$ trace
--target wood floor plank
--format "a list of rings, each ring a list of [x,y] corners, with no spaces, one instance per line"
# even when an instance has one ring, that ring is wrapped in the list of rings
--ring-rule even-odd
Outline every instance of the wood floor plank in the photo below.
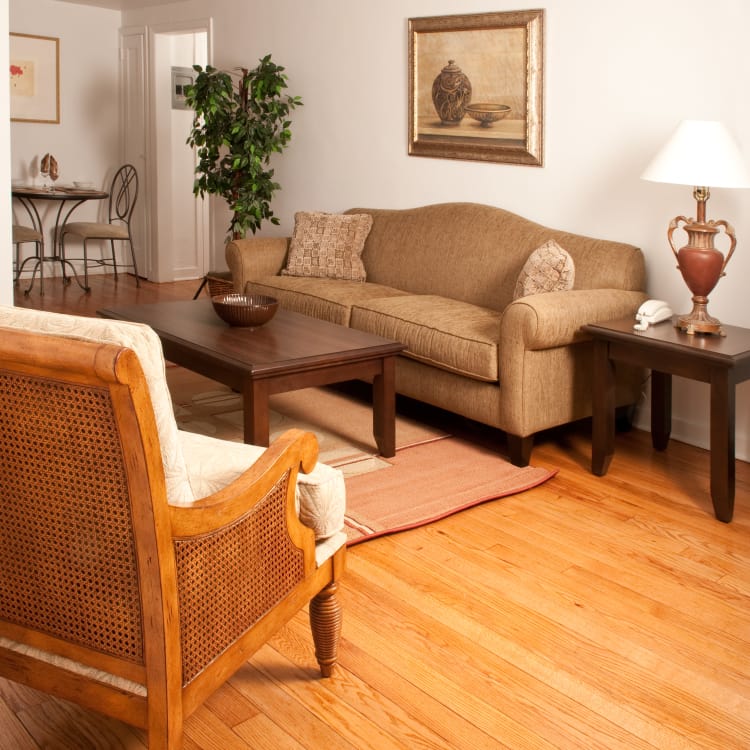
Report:
[[[511,746],[542,746],[559,747],[563,741],[574,742],[579,727],[570,718],[571,703],[565,692],[537,678],[534,665],[518,657],[516,633],[502,634],[501,613],[488,607],[469,612],[461,606],[460,587],[424,596],[415,596],[411,581],[400,582],[383,567],[376,574],[382,584],[372,605],[373,613],[381,602],[400,611],[405,626],[390,637],[395,646],[390,647],[387,635],[376,641],[376,623],[368,628],[374,617],[365,618],[363,639],[377,642],[374,652],[388,654],[391,648],[401,649],[403,643],[410,652],[431,655],[429,663],[415,662],[405,665],[418,685],[431,684],[430,690],[448,706],[491,736],[513,731],[516,722],[533,728],[534,737],[518,731]],[[548,656],[543,655],[536,659],[538,672],[543,671],[547,678],[552,667]],[[359,559],[351,561],[350,576],[359,581]],[[368,600],[356,597],[356,611],[367,612]],[[584,709],[581,725],[599,720]],[[602,736],[615,728],[605,726],[607,722],[599,721]],[[365,578],[371,580],[372,571],[365,564]]]
[[[275,649],[265,648],[251,663],[252,668],[264,677],[266,682],[273,685],[274,690],[283,692],[307,712],[301,719],[301,729],[308,734],[310,726],[316,726],[319,733],[327,726],[349,745],[366,750],[394,750],[400,746],[392,741],[387,731],[380,727],[375,718],[359,711],[356,705],[344,700],[335,700],[331,692],[330,680],[322,680],[312,677],[308,669],[301,669]],[[335,681],[338,690],[347,690],[351,680],[345,668],[338,671]],[[331,743],[325,747],[336,747],[337,740],[331,735],[327,739]],[[352,733],[352,726],[357,729]],[[237,685],[236,677],[233,682]]]
[[[402,675],[392,669],[388,661],[371,652],[365,653],[360,650],[359,669],[353,670],[353,662],[347,662],[346,678],[329,681],[326,685],[338,699],[346,702],[386,730],[396,742],[420,748],[467,747],[479,748],[496,746],[494,740],[478,730],[463,716],[444,704],[433,705],[431,711],[425,711],[425,705],[435,702],[431,696],[422,691],[408,679],[411,675]],[[298,629],[303,633],[307,625],[295,619],[286,630]],[[351,649],[352,654],[357,653],[356,647],[345,637],[341,646],[342,650]],[[362,678],[361,669],[367,664],[366,679]],[[284,645],[274,638],[274,644],[277,649]],[[372,680],[378,684],[377,690]]]
[[[531,610],[510,602],[507,597],[493,595],[492,591],[478,586],[480,597],[464,603],[455,592],[461,590],[454,580],[449,580],[443,588],[436,584],[432,585],[437,601],[431,605],[451,612],[453,620],[465,632],[468,642],[476,643],[496,657],[494,663],[487,655],[475,657],[494,664],[493,680],[500,685],[498,692],[514,696],[514,717],[541,732],[549,721],[556,732],[559,724],[579,724],[591,735],[601,740],[619,736],[619,747],[667,747],[663,734],[654,739],[638,740],[632,733],[636,718],[621,701],[610,696],[610,686],[588,685],[579,669],[586,642],[551,620],[546,622]],[[558,736],[553,747],[580,747],[581,739],[571,735],[565,739]],[[575,644],[575,656],[571,665],[567,665],[564,660],[571,644]],[[641,737],[650,735],[651,727],[639,728]],[[423,600],[420,607],[431,613],[430,602]],[[456,579],[470,580],[473,587],[476,581],[457,573]]]
[[[2,727],[1,734],[7,747],[12,747],[18,750],[36,750],[39,746],[25,728],[19,717],[16,714],[5,702],[0,701],[0,727]]]
[[[586,642],[593,629],[582,607],[579,602],[569,602],[567,608],[565,600],[555,601],[559,593],[548,586],[540,586],[536,576],[532,575],[525,576],[523,564],[521,564],[514,575],[521,578],[519,585],[505,586],[502,591],[505,597],[504,606],[510,610],[509,615],[512,622],[524,621],[528,628],[529,635],[517,634],[519,639],[525,638],[527,651],[535,651],[545,646],[532,639],[531,633],[544,632],[544,624],[533,621],[528,612],[539,611],[543,612],[549,602],[549,617],[556,617],[555,610],[559,612],[572,611],[580,622],[572,631],[570,639],[578,643],[577,658],[583,653],[592,654],[592,658],[603,659],[605,673],[601,677],[606,678],[606,682],[616,684],[624,679],[620,672],[608,674],[609,669],[605,651],[600,652],[599,645]],[[479,562],[474,570],[463,566],[456,574],[456,580],[450,581],[443,597],[449,596],[451,591],[460,585],[460,579],[471,580],[473,585],[481,587],[482,583],[481,574],[488,567]],[[615,636],[610,645],[614,648],[624,648],[625,652],[622,656],[624,669],[630,668],[634,645],[625,640],[618,639],[615,629]],[[727,680],[726,690],[731,694],[734,688],[747,687],[746,673],[736,675],[735,681]],[[684,667],[682,674],[703,679],[707,692],[711,691],[712,685],[705,675],[694,674]],[[520,602],[528,607],[528,611],[515,612],[508,605],[509,598]],[[489,582],[488,588],[482,591],[484,602],[491,600],[492,593]],[[642,675],[637,671],[629,681],[638,685]],[[574,628],[574,622],[569,619],[559,623],[567,627]],[[659,683],[648,678],[644,684],[657,688]],[[638,634],[644,623],[636,622],[633,633]],[[411,569],[408,560],[402,560],[402,569]],[[459,541],[457,555],[467,548]],[[747,714],[747,702],[743,701],[741,707],[743,714]],[[693,663],[694,668],[701,664],[700,657],[696,656]],[[628,680],[622,683],[623,692],[628,686]],[[539,589],[537,598],[532,597],[535,588]],[[552,636],[545,634],[543,640],[546,641]],[[640,669],[649,672],[647,664]],[[562,645],[554,642],[555,650]],[[575,666],[575,662],[570,667],[571,672]],[[587,702],[591,700],[591,696],[587,696]],[[675,701],[675,706],[679,705],[680,701]],[[644,699],[647,704],[650,697]],[[605,629],[605,635],[610,631]]]

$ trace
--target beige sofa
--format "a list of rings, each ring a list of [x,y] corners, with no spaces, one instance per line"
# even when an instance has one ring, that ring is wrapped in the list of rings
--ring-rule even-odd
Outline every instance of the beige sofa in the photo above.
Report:
[[[523,466],[529,463],[534,433],[591,415],[591,344],[579,330],[584,323],[633,315],[646,296],[644,262],[641,250],[630,245],[550,229],[499,208],[469,203],[447,203],[400,210],[351,208],[346,214],[371,214],[373,221],[361,255],[367,281],[283,275],[291,238],[249,238],[228,243],[226,257],[236,290],[271,295],[278,298],[282,307],[403,342],[408,347],[396,363],[397,392],[505,431],[512,463]],[[552,239],[569,254],[574,266],[573,289],[514,298],[517,281],[532,252]],[[641,391],[640,372],[619,372],[617,404],[635,404]]]

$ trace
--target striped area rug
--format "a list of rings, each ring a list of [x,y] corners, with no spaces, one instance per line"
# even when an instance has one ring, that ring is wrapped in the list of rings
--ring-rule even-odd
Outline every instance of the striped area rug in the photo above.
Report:
[[[312,388],[271,396],[271,439],[292,426],[315,432],[320,446],[320,460],[344,471],[347,489],[347,533],[350,545],[433,522],[480,503],[525,491],[550,479],[556,472],[536,467],[515,467],[496,452],[464,438],[453,436],[438,426],[398,414],[396,428],[397,455],[388,459],[379,456],[372,434],[371,404],[359,394],[336,388]],[[183,368],[171,365],[166,370],[178,425],[182,429],[238,441],[242,440],[242,407],[239,395],[219,384]]]

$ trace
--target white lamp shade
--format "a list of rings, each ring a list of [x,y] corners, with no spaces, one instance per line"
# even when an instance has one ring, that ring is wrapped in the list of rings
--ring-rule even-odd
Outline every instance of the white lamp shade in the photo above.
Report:
[[[736,142],[722,123],[713,121],[684,120],[677,128],[667,143],[657,154],[641,176],[644,180],[701,187],[740,188],[750,188],[750,175],[743,156]]]

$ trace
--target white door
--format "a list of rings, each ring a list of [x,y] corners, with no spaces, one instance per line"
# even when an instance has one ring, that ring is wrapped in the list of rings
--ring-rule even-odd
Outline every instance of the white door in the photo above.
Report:
[[[139,275],[146,278],[152,278],[151,231],[149,206],[151,193],[150,178],[147,168],[147,121],[146,35],[143,29],[122,29],[120,37],[121,141],[122,163],[130,163],[137,169],[139,180],[139,190],[133,222],[134,246]]]

